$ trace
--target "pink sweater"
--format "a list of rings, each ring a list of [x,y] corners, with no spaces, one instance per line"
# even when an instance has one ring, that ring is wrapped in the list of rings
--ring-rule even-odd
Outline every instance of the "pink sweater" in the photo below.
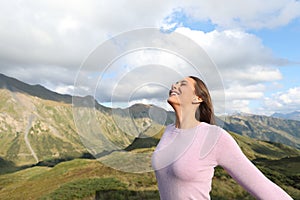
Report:
[[[218,165],[222,166],[232,177],[250,193],[255,197],[259,199],[270,200],[288,200],[292,199],[288,194],[279,187],[264,176],[246,157],[242,152],[235,140],[224,130],[216,126],[202,122],[197,127],[189,129],[178,129],[173,125],[167,126],[165,132],[155,150],[152,157],[152,165],[155,171],[161,200],[195,200],[210,199],[209,194],[211,190],[211,185],[214,172],[214,167]]]

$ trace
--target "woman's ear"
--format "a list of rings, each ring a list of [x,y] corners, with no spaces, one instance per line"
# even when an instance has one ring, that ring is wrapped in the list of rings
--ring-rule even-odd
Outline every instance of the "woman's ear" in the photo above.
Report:
[[[202,98],[198,96],[195,96],[193,99],[192,103],[195,104],[201,104],[199,103],[203,102]]]

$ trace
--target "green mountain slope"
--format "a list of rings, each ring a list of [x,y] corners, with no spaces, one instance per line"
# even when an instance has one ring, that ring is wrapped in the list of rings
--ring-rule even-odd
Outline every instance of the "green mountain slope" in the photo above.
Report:
[[[262,140],[280,143],[286,144],[293,147],[300,148],[300,121],[275,118],[266,116],[258,115],[246,114],[248,115],[237,115],[227,116],[224,125],[224,129],[235,132],[239,134]]]
[[[95,102],[96,110],[83,103],[95,101],[92,97],[78,97],[79,103],[76,107],[80,112],[79,118],[74,121],[72,102],[71,96],[54,93],[40,86],[31,86],[0,74],[0,199],[50,199],[54,196],[61,200],[63,195],[68,199],[93,199],[96,195],[100,198],[129,199],[158,199],[158,194],[155,177],[153,172],[137,174],[121,172],[108,167],[95,160],[81,159],[73,159],[83,157],[90,156],[86,148],[97,157],[108,163],[114,161],[113,156],[123,159],[124,164],[132,162],[123,156],[122,152],[110,151],[111,147],[104,142],[115,145],[121,150],[136,153],[147,152],[149,156],[162,136],[164,125],[174,122],[174,116],[172,112],[167,113],[161,108],[151,105],[138,104],[126,109],[112,109],[101,106]],[[244,152],[268,177],[284,188],[296,199],[300,199],[299,190],[300,170],[299,161],[300,156],[299,149],[299,122],[291,120],[276,119],[271,117],[252,115],[227,116],[224,126],[236,139]],[[217,167],[213,184],[212,199],[252,199],[249,195],[228,176],[224,170]],[[94,114],[93,120],[97,122],[97,126],[91,125],[88,116],[92,110]],[[146,163],[141,160],[135,160],[135,165],[142,168]],[[75,122],[83,123],[80,131],[76,130]],[[76,193],[81,196],[71,196]],[[248,137],[261,139],[252,139]]]
[[[52,92],[41,86],[32,86],[21,82],[15,79],[0,75],[0,157],[8,161],[12,161],[17,166],[34,164],[46,160],[54,158],[67,158],[78,157],[87,152],[86,146],[88,150],[96,156],[101,156],[112,150],[116,147],[119,149],[131,148],[133,142],[142,138],[148,137],[161,131],[164,125],[173,123],[174,119],[174,113],[165,111],[161,108],[150,105],[137,104],[125,109],[112,109],[104,107],[99,104],[91,97],[79,97],[75,98],[76,106],[72,108],[72,97],[69,95],[62,95]],[[278,119],[264,116],[250,115],[237,115],[227,117],[224,123],[224,128],[229,131],[255,138],[263,140],[287,144],[299,148],[300,144],[300,121]],[[78,109],[78,112],[82,113],[74,122],[73,109]],[[90,112],[94,113],[93,118],[94,124],[90,124]],[[75,122],[80,124],[80,130],[76,129]],[[91,103],[95,105],[96,109],[90,107]],[[89,105],[84,104],[89,101]]]
[[[110,168],[102,164],[98,160],[76,159],[71,161],[63,162],[52,167],[46,167],[36,166],[0,176],[0,199],[21,199],[25,197],[28,199],[91,199],[95,198],[96,194],[101,198],[114,199],[159,199],[155,176],[153,172],[143,173],[127,173]],[[299,185],[300,171],[299,163],[300,155],[300,151],[291,147],[251,139],[247,137],[232,133],[245,153],[268,177],[286,190],[291,195],[296,199],[300,199],[300,189]],[[215,176],[213,180],[212,199],[253,199],[241,186],[237,185],[235,181],[230,178],[224,170],[218,167],[215,172]],[[144,147],[142,146],[136,146],[137,148],[131,147],[133,152]],[[153,147],[148,149],[153,152]],[[134,163],[137,165],[141,163]]]
[[[12,163],[16,166],[30,165],[52,159],[68,159],[82,156],[89,151],[98,157],[102,153],[115,148],[124,149],[129,146],[138,137],[148,137],[154,132],[158,132],[164,127],[148,117],[146,108],[153,111],[152,106],[140,106],[144,111],[134,116],[126,114],[132,110],[137,109],[139,106],[134,106],[128,109],[110,109],[102,106],[96,103],[96,109],[84,105],[84,101],[96,101],[91,97],[78,97],[79,103],[74,107],[68,102],[72,102],[72,97],[68,95],[61,95],[50,91],[41,87],[31,86],[14,79],[0,75],[0,158]],[[73,109],[78,109],[81,114],[75,123],[80,123],[80,129],[78,130],[75,125]],[[90,124],[89,112],[95,113],[92,119],[96,124]],[[31,95],[42,92],[36,96]]]
[[[85,151],[86,151],[76,133],[74,123],[72,119],[72,108],[70,104],[61,103],[42,99],[17,92],[10,92],[9,90],[1,89],[0,92],[0,114],[0,157],[13,162],[17,165],[22,165],[33,164],[45,159],[67,157],[78,157]]]

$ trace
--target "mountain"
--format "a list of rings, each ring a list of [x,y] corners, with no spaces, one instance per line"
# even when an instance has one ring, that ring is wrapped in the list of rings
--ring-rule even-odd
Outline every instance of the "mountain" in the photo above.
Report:
[[[275,113],[271,115],[272,117],[277,118],[288,119],[300,121],[300,111],[295,111],[293,112],[284,114],[282,113]]]
[[[0,77],[0,158],[12,162],[18,166],[35,164],[50,159],[69,159],[82,156],[91,153],[95,155],[115,148],[124,149],[129,146],[136,137],[150,135],[154,132],[162,129],[162,125],[160,125],[147,116],[147,110],[141,113],[138,104],[128,109],[111,109],[98,104],[93,97],[89,96],[83,97],[74,97],[67,95],[61,95],[51,91],[39,85],[30,85],[1,74]],[[150,110],[155,115],[160,113],[156,106],[147,106],[142,108]],[[136,110],[134,117],[131,117],[131,110]],[[94,126],[90,123],[98,122]],[[94,114],[91,119],[90,113]]]
[[[51,91],[40,85],[30,85],[20,81],[14,78],[5,76],[5,75],[0,73],[0,89],[5,89],[10,91],[11,92],[26,94],[27,95],[37,97],[46,100],[56,101],[57,102],[72,103],[72,96],[68,95],[59,94],[55,92]]]
[[[261,115],[245,114],[235,114],[237,115],[226,116],[223,126],[224,129],[230,131],[246,136],[262,140],[286,144],[300,149],[300,121],[290,120],[283,119],[270,117]]]
[[[30,85],[13,78],[0,74],[0,158],[13,162],[18,165],[34,164],[46,160],[57,158],[67,158],[79,157],[88,153],[86,147],[88,147],[88,151],[97,157],[111,153],[116,149],[131,149],[135,142],[143,145],[146,143],[143,138],[152,137],[158,133],[160,134],[164,126],[174,122],[174,114],[154,105],[135,104],[128,108],[124,109],[117,108],[111,109],[98,104],[96,100],[90,96],[73,98],[69,95],[62,95],[51,91],[39,85]],[[257,115],[234,115],[226,117],[224,121],[218,120],[226,130],[257,139],[286,144],[300,149],[300,133],[299,129],[300,125],[300,121],[289,120]],[[150,141],[151,146],[155,146],[159,138]]]
[[[152,105],[135,104],[126,109],[114,108],[107,108],[97,103],[92,96],[73,98],[69,95],[61,95],[38,85],[32,86],[0,74],[0,199],[50,199],[54,197],[68,199],[94,199],[98,191],[102,191],[106,199],[158,199],[158,194],[155,176],[153,172],[136,174],[119,171],[92,159],[76,159],[82,157],[92,157],[90,153],[107,161],[111,156],[118,156],[125,162],[134,162],[136,166],[143,166],[148,164],[139,159],[132,161],[122,157],[122,149],[133,153],[140,152],[152,153],[160,138],[166,125],[174,122],[174,113]],[[271,179],[288,191],[295,199],[300,198],[299,175],[299,160],[300,156],[299,143],[299,122],[292,120],[287,120],[264,116],[254,115],[234,115],[226,117],[224,121],[218,120],[223,127],[231,133],[247,156],[254,163]],[[228,176],[224,170],[217,168],[213,182],[212,199],[239,199],[243,198],[252,199],[249,195]],[[120,151],[112,150],[115,146],[119,147]],[[89,153],[85,147],[89,146]]]
[[[22,165],[33,164],[45,159],[50,158],[77,157],[81,155],[85,150],[76,133],[72,115],[71,99],[70,96],[57,94],[46,89],[41,86],[31,86],[10,78],[1,75],[0,80],[1,85],[0,94],[0,157],[13,162],[18,165]]]
[[[267,141],[284,144],[300,149],[300,121],[291,120],[283,119],[261,115],[247,114],[235,114],[231,115],[218,117],[216,115],[216,121],[218,125],[222,127],[226,130],[230,132],[234,132],[248,137]],[[166,125],[174,123],[175,119],[174,112],[167,112],[163,109],[158,107],[152,107],[156,109],[157,116],[160,114],[164,120],[157,120],[157,123]],[[138,104],[134,105],[130,108],[131,115],[135,117],[149,112],[147,105]]]

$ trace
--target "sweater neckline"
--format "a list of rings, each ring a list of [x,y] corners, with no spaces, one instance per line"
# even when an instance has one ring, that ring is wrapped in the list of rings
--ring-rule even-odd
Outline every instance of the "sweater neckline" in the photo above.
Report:
[[[205,122],[200,122],[199,124],[193,127],[184,129],[180,128],[176,128],[174,123],[173,125],[172,123],[173,131],[176,132],[181,133],[185,133],[189,132],[194,131],[199,127],[200,127],[206,124]]]

